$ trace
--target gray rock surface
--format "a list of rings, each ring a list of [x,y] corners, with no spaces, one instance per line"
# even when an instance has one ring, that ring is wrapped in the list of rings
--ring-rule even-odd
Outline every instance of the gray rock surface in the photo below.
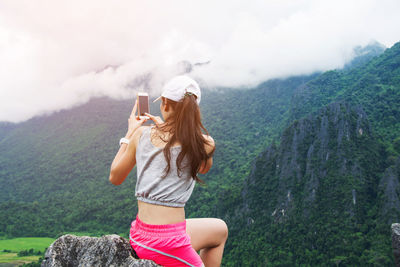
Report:
[[[392,237],[392,244],[395,261],[396,266],[399,267],[400,267],[400,223],[395,223],[391,225]]]
[[[381,211],[382,214],[385,218],[389,224],[400,220],[400,156],[396,161],[394,165],[390,166],[385,172],[379,184],[379,188],[382,193],[383,205]]]
[[[97,238],[96,237],[80,236],[71,235],[67,234],[62,236],[53,242],[47,250],[45,254],[45,259],[42,263],[41,267],[47,267],[92,266],[143,266],[147,267],[160,266],[149,260],[143,260],[137,259],[137,255],[131,247],[129,241],[117,235],[108,235]]]

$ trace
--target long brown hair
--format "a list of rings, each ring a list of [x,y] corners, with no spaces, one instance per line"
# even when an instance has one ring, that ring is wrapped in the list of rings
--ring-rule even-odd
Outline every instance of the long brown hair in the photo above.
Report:
[[[190,174],[193,179],[201,184],[206,184],[197,175],[202,163],[214,155],[215,147],[210,153],[206,153],[205,144],[209,144],[209,141],[203,136],[203,132],[208,135],[208,132],[203,125],[201,121],[201,115],[199,107],[196,101],[196,97],[191,94],[186,94],[182,101],[178,102],[162,97],[163,104],[167,103],[172,107],[173,112],[166,122],[163,124],[156,127],[162,131],[166,131],[170,132],[170,136],[166,142],[167,142],[163,150],[164,155],[167,162],[164,177],[168,174],[171,168],[171,156],[170,149],[173,144],[177,142],[181,143],[181,151],[177,157],[176,164],[178,171],[178,175],[179,177],[183,169],[187,165],[183,166],[183,161],[186,157],[190,168]]]

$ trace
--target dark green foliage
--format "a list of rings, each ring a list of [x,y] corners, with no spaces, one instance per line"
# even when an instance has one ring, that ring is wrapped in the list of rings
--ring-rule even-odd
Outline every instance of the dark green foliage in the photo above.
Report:
[[[25,264],[24,264],[20,267],[40,267],[43,260],[43,257],[40,257],[37,262],[33,262]]]
[[[17,255],[20,257],[27,256],[36,255],[40,255],[44,254],[40,251],[35,251],[34,249],[31,249],[27,250],[23,250],[18,252]]]
[[[395,151],[399,154],[400,154],[400,136],[396,138],[393,142],[393,147]]]

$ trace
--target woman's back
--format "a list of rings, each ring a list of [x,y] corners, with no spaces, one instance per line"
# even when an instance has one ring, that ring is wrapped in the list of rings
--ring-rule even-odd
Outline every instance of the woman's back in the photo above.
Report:
[[[170,157],[171,167],[167,174],[165,171],[167,164],[163,151],[163,148],[154,146],[151,140],[151,127],[145,127],[139,140],[138,146],[136,150],[137,172],[137,178],[135,194],[138,200],[148,203],[172,207],[184,207],[193,190],[195,183],[190,174],[190,167],[186,160],[182,162],[183,166],[179,172],[175,162],[181,150],[181,146],[174,146],[170,148],[171,158]]]
[[[179,222],[185,219],[184,207],[187,200],[189,199],[195,185],[195,181],[190,176],[190,171],[187,167],[183,168],[179,177],[177,171],[176,164],[171,164],[171,168],[168,174],[163,177],[164,171],[167,164],[163,152],[164,145],[159,137],[161,134],[153,127],[143,127],[136,152],[137,170],[137,179],[135,193],[138,201],[139,217],[143,222],[151,224],[166,224]],[[174,145],[171,149],[171,161],[175,162],[177,157],[181,150],[179,145]]]

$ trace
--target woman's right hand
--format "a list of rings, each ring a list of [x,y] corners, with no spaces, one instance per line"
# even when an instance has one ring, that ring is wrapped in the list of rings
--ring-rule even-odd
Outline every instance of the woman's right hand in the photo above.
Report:
[[[136,130],[137,129],[145,122],[147,120],[136,115],[137,107],[138,103],[137,99],[133,108],[130,116],[128,120],[128,130],[126,136],[126,138],[130,138]]]
[[[144,114],[150,118],[150,120],[151,120],[158,126],[164,123],[165,122],[161,119],[162,118],[158,116],[154,116],[148,113],[146,113]]]

